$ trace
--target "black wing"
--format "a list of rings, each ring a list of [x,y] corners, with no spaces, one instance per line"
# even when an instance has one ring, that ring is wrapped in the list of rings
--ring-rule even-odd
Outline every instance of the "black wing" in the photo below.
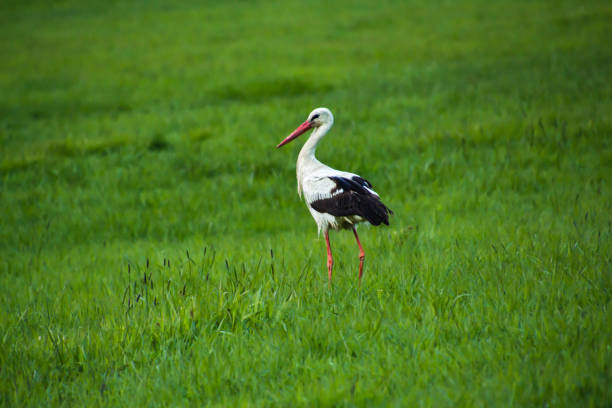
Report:
[[[372,186],[368,181],[358,176],[353,176],[352,178],[338,177],[328,177],[337,185],[331,192],[332,196],[328,198],[320,199],[311,202],[310,206],[315,210],[322,213],[328,213],[335,216],[360,216],[365,219],[373,225],[379,225],[382,223],[389,225],[388,218],[389,214],[394,214],[391,210],[383,204],[379,197],[371,192]]]

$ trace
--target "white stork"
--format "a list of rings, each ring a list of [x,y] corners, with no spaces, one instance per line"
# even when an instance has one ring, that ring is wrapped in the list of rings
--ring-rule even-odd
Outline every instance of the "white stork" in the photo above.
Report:
[[[312,111],[307,120],[276,146],[279,148],[293,140],[310,129],[315,129],[302,148],[298,156],[296,168],[297,172],[298,194],[304,197],[306,204],[318,226],[319,232],[323,231],[325,236],[327,252],[328,279],[331,285],[333,261],[329,238],[329,229],[339,230],[344,229],[352,229],[359,248],[359,282],[361,282],[365,255],[354,225],[366,221],[376,226],[382,223],[389,225],[388,218],[392,211],[384,205],[370,183],[363,178],[355,174],[336,170],[320,162],[315,156],[315,151],[318,144],[331,128],[334,120],[331,112],[328,108],[321,107]]]

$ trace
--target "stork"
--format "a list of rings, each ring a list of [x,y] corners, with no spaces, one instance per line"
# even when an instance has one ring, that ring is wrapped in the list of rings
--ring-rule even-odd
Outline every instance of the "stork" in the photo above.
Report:
[[[326,243],[328,276],[330,286],[332,279],[333,259],[329,237],[329,230],[352,229],[359,249],[359,283],[361,283],[365,254],[359,239],[355,226],[359,223],[366,221],[375,226],[382,224],[389,225],[389,215],[393,213],[389,208],[384,205],[370,183],[365,179],[355,174],[334,169],[320,162],[314,155],[318,144],[331,128],[334,121],[333,115],[329,109],[321,107],[310,112],[307,120],[303,123],[281,142],[276,146],[279,148],[295,139],[310,129],[314,129],[311,135],[302,148],[298,156],[296,168],[298,193],[301,198],[303,194],[307,206],[318,226],[319,233],[324,233]]]

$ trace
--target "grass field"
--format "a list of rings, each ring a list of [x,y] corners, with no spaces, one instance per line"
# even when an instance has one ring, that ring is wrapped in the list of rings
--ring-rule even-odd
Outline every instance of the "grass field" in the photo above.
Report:
[[[0,4],[0,403],[4,406],[544,406],[611,407],[612,401],[612,6],[609,1],[315,2],[20,2],[10,0]],[[280,150],[273,148],[317,106],[327,106],[335,113],[336,124],[317,152],[324,163],[368,177],[394,214],[389,228],[359,228],[367,256],[363,283],[357,286],[358,252],[351,232],[331,233],[336,261],[333,290],[327,287],[325,244],[295,188],[295,158],[305,137]]]

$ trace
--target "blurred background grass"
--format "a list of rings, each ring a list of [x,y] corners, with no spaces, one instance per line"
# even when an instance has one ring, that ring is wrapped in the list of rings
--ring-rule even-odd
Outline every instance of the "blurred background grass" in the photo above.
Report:
[[[2,403],[9,405],[134,403],[152,405],[178,403],[300,405],[610,405],[610,216],[612,8],[606,1],[467,2],[176,2],[4,2],[0,7],[0,241],[2,353]],[[363,289],[356,291],[356,252],[350,234],[332,235],[337,258],[336,289],[326,292],[324,243],[316,239],[316,227],[295,192],[294,165],[300,142],[281,152],[273,148],[317,105],[333,110],[337,123],[317,154],[322,162],[366,176],[395,213],[390,229],[367,229],[362,239],[368,256]]]

